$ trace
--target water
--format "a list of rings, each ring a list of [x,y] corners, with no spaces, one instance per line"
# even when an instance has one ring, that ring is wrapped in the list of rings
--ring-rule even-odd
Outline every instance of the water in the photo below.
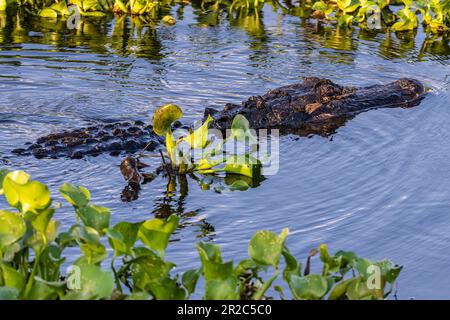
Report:
[[[34,178],[49,184],[57,200],[63,201],[56,193],[62,182],[84,185],[92,191],[94,203],[112,208],[112,223],[124,220],[139,221],[176,212],[182,215],[183,228],[177,231],[167,257],[179,265],[178,272],[198,264],[195,241],[212,240],[222,245],[225,258],[239,259],[247,256],[247,243],[254,232],[261,229],[280,231],[283,226],[291,229],[288,246],[297,257],[305,258],[310,249],[325,242],[333,252],[342,249],[355,251],[362,256],[374,259],[388,258],[405,266],[398,283],[398,298],[449,298],[450,201],[450,142],[449,124],[450,75],[448,38],[430,42],[420,30],[416,37],[407,34],[401,38],[383,33],[372,34],[356,29],[349,31],[323,27],[296,17],[276,14],[267,6],[261,16],[230,19],[225,12],[218,14],[188,7],[164,8],[178,19],[174,27],[137,25],[125,18],[119,21],[110,19],[86,21],[79,31],[68,31],[63,23],[30,20],[18,21],[10,16],[0,29],[0,152],[4,166],[30,171]],[[106,119],[136,119],[148,121],[156,107],[169,102],[183,106],[186,123],[201,117],[204,106],[222,107],[227,102],[237,102],[275,87],[300,81],[305,75],[326,77],[343,84],[362,86],[385,82],[405,76],[420,79],[432,91],[419,107],[408,109],[381,109],[364,113],[349,122],[330,138],[314,137],[310,139],[287,136],[281,139],[280,172],[266,180],[258,187],[247,191],[218,194],[212,191],[203,191],[190,180],[188,195],[165,199],[166,181],[161,177],[144,187],[137,202],[121,202],[120,195],[125,185],[118,168],[121,159],[105,155],[81,160],[38,160],[31,157],[14,157],[10,151],[44,134],[78,127]],[[74,222],[74,212],[65,202],[57,215],[65,227]]]

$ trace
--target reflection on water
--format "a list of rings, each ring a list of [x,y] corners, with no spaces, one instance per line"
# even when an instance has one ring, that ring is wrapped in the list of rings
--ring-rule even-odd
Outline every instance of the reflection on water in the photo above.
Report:
[[[7,14],[0,11],[0,42],[6,45],[26,43],[44,43],[60,48],[71,48],[88,47],[90,51],[101,54],[110,53],[125,55],[130,55],[157,60],[164,58],[162,54],[163,49],[156,30],[157,22],[157,17],[150,17],[107,16],[103,18],[95,18],[91,17],[83,19],[78,30],[68,30],[66,21],[38,18],[21,14]],[[447,60],[450,54],[449,41],[449,35],[418,34],[417,30],[394,34],[390,32],[334,26],[301,17],[300,23],[303,29],[299,36],[304,37],[303,42],[317,42],[324,48],[344,51],[348,53],[357,51],[359,40],[374,41],[380,45],[377,54],[387,59],[406,58],[420,61],[430,59]],[[248,43],[253,51],[262,51],[268,39],[267,31],[264,25],[264,13],[257,14],[252,10],[245,9],[230,11],[219,8],[217,3],[199,5],[193,4],[195,17],[198,26],[207,27],[214,27],[225,21],[231,26],[245,30],[252,40]],[[292,15],[302,17],[301,7],[289,5],[291,9],[286,12],[286,8],[273,2],[268,2],[273,6]],[[351,54],[344,54],[341,59],[336,55],[329,55],[329,59],[334,59],[339,63],[351,63]],[[175,11],[178,19],[184,19],[184,10],[186,5],[180,4]],[[276,35],[283,37],[283,30],[277,25]],[[165,8],[160,15],[167,13],[170,8]],[[280,21],[282,16],[278,15],[276,19]],[[328,55],[325,50],[323,54]]]
[[[31,17],[19,18],[14,12],[0,15],[0,159],[6,167],[28,170],[34,178],[48,183],[57,200],[63,203],[60,216],[64,226],[73,222],[73,211],[58,195],[57,189],[64,181],[86,186],[91,190],[94,203],[112,208],[112,221],[138,221],[175,212],[182,216],[183,228],[179,230],[168,253],[168,260],[177,262],[180,271],[191,268],[197,260],[194,244],[200,236],[221,243],[225,258],[245,258],[247,241],[256,230],[290,228],[289,246],[297,257],[306,256],[312,247],[325,241],[332,250],[347,249],[375,259],[387,257],[406,266],[399,280],[399,298],[443,298],[448,296],[450,259],[443,252],[450,251],[449,196],[450,185],[449,146],[450,53],[448,36],[435,37],[422,32],[398,34],[365,30],[338,28],[302,18],[302,8],[287,1],[269,3],[259,15],[202,6],[198,3],[162,8],[161,14],[170,14],[177,18],[177,24],[171,27],[160,24],[157,19],[118,18],[86,19],[79,30],[68,30],[64,22],[43,20]],[[11,155],[11,150],[48,133],[86,126],[107,119],[148,121],[156,107],[168,103],[176,103],[185,109],[185,122],[190,123],[201,117],[205,106],[220,108],[226,103],[236,103],[279,86],[299,82],[302,76],[328,77],[339,84],[361,86],[388,82],[401,77],[419,78],[432,91],[419,107],[407,109],[381,109],[359,115],[332,135],[332,139],[283,137],[280,142],[280,171],[256,187],[242,192],[224,192],[204,191],[192,177],[177,182],[173,192],[167,192],[167,179],[161,175],[142,187],[135,201],[125,202],[120,199],[125,185],[119,169],[121,159],[104,155],[78,160],[37,159]],[[160,158],[149,160],[154,166],[160,165]]]

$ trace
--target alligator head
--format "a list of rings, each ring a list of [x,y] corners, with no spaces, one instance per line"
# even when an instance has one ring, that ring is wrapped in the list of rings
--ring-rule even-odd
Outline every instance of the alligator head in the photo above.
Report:
[[[377,85],[361,88],[346,86],[341,86],[332,82],[331,80],[312,77],[306,77],[302,83],[290,85],[271,90],[262,96],[254,96],[245,101],[241,105],[229,104],[221,111],[210,108],[205,108],[205,117],[212,115],[215,127],[222,130],[230,128],[234,117],[238,114],[244,115],[249,122],[251,128],[258,129],[279,129],[283,133],[295,133],[301,135],[318,134],[327,136],[332,133],[346,122],[357,114],[371,109],[391,107],[411,107],[419,104],[424,95],[424,87],[418,80],[404,78],[384,85]]]

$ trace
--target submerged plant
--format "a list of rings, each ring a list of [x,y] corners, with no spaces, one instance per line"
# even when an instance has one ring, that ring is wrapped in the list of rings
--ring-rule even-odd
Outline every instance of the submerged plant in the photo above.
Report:
[[[280,291],[282,299],[287,297],[280,285],[274,286],[276,280],[284,280],[294,299],[383,299],[389,295],[402,268],[387,261],[374,262],[357,257],[355,253],[340,251],[333,256],[328,253],[326,246],[322,245],[308,256],[305,271],[288,249],[285,242],[289,232],[285,228],[279,236],[270,231],[259,231],[252,238],[248,248],[249,258],[235,264],[231,261],[223,261],[220,248],[216,245],[203,242],[196,244],[200,262],[199,267],[180,274],[172,274],[175,264],[165,259],[165,254],[170,238],[179,225],[179,217],[173,214],[166,219],[153,219],[138,223],[120,222],[111,227],[109,209],[91,203],[91,194],[86,188],[65,184],[60,189],[60,193],[74,209],[77,222],[64,232],[59,232],[59,224],[54,215],[61,205],[54,205],[47,186],[31,179],[26,172],[0,170],[0,194],[4,195],[10,207],[10,211],[0,210],[0,300],[11,299],[61,299],[65,300],[106,299],[187,299],[197,292],[197,281],[204,281],[203,299],[263,299]],[[64,252],[69,247],[77,247],[82,255],[63,273],[62,268],[66,260]],[[311,258],[319,251],[324,270],[320,275],[310,273]],[[111,266],[107,269],[102,266],[109,257]],[[111,248],[112,256],[107,255]]]

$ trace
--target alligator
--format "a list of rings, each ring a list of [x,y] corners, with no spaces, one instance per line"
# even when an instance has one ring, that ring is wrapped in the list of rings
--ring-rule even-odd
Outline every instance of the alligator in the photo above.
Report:
[[[123,153],[130,154],[144,150],[152,150],[164,141],[154,133],[151,125],[147,125],[141,121],[128,121],[126,122],[121,122],[103,123],[70,131],[66,131],[58,133],[54,133],[38,138],[35,143],[28,143],[25,148],[19,148],[12,151],[14,154],[27,156],[32,155],[39,159],[42,158],[59,158],[64,157],[74,159],[80,159],[87,155],[95,156],[104,153],[108,153],[113,156],[117,156]]]
[[[213,127],[222,130],[230,128],[234,117],[238,114],[245,115],[252,129],[279,129],[282,134],[294,133],[303,136],[314,134],[325,136],[332,134],[349,120],[359,113],[376,108],[397,107],[407,108],[418,105],[426,93],[423,86],[418,80],[404,78],[384,85],[376,85],[360,88],[335,84],[331,80],[312,77],[306,77],[303,82],[281,87],[271,90],[264,95],[251,97],[240,105],[234,104],[227,104],[222,111],[206,107],[204,114],[206,118],[209,114],[213,119]],[[102,124],[60,133],[50,134],[40,138],[34,143],[22,148],[13,150],[13,153],[20,155],[33,155],[38,158],[53,158],[68,157],[74,159],[79,159],[89,155],[97,155],[107,152],[114,156],[122,154],[131,154],[144,150],[153,150],[163,142],[153,131],[151,126],[139,121],[133,122],[121,122]]]
[[[418,105],[424,96],[425,92],[423,85],[417,80],[405,78],[383,85],[374,85],[361,88],[337,85],[330,80],[313,77],[308,77],[301,83],[285,86],[271,90],[264,95],[251,97],[240,105],[232,104],[227,104],[222,111],[210,108],[205,109],[204,117],[210,116],[214,119],[213,126],[222,130],[229,129],[236,114],[243,114],[249,122],[250,127],[254,129],[279,129],[282,134],[292,133],[302,136],[307,136],[313,134],[328,136],[334,133],[341,126],[361,112],[379,108],[396,107],[408,108]]]

